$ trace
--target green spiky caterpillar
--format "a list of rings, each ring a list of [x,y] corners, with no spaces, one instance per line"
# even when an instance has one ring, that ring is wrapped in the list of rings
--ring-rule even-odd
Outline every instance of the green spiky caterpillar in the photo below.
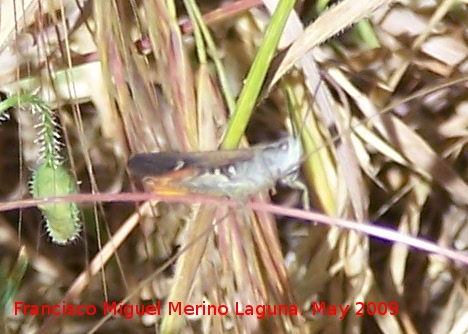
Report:
[[[46,225],[46,229],[53,242],[63,246],[75,240],[79,237],[81,230],[78,205],[71,201],[70,203],[49,203],[37,205],[43,214]],[[66,169],[60,165],[55,166],[45,163],[38,167],[33,174],[31,182],[31,193],[34,198],[46,198],[51,197],[64,196],[79,193],[75,181],[70,175]]]
[[[67,169],[62,166],[63,159],[60,154],[60,149],[63,145],[60,141],[60,135],[57,130],[58,126],[55,120],[54,113],[38,95],[21,93],[23,94],[14,94],[7,99],[0,102],[0,118],[8,116],[6,112],[9,108],[18,106],[22,109],[31,111],[33,115],[38,115],[38,122],[35,126],[38,130],[37,138],[35,142],[39,145],[40,151],[37,168],[34,172],[30,184],[30,191],[34,199],[72,195],[78,193],[78,187],[76,182]],[[46,229],[53,242],[61,245],[65,245],[75,240],[79,237],[81,231],[80,212],[76,203],[45,203],[38,206],[44,216]]]
[[[27,101],[31,106],[32,113],[38,115],[39,121],[36,126],[38,130],[38,135],[36,142],[40,147],[39,164],[37,168],[33,173],[31,181],[31,193],[34,198],[40,198],[71,195],[78,193],[78,187],[75,181],[68,171],[62,164],[63,160],[60,154],[60,149],[63,145],[60,140],[60,135],[57,130],[58,126],[55,119],[53,111],[48,107],[44,101],[37,96],[33,95],[28,95]],[[61,245],[65,245],[79,237],[81,230],[80,216],[78,207],[76,203],[48,203],[39,205],[38,206],[44,217],[46,229],[53,242]]]

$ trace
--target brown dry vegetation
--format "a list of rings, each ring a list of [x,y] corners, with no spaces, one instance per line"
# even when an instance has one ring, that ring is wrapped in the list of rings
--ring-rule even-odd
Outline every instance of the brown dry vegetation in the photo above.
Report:
[[[276,1],[192,1],[2,0],[0,10],[0,90],[5,98],[17,93],[35,93],[47,102],[59,121],[66,166],[80,183],[80,207],[84,230],[81,238],[69,246],[56,246],[45,235],[41,211],[26,203],[30,173],[37,166],[36,119],[25,107],[10,109],[11,118],[0,125],[0,221],[2,333],[85,333],[95,330],[100,333],[250,332],[353,333],[468,333],[467,250],[468,197],[467,8],[464,1],[343,1],[319,12],[314,1],[298,1],[285,29],[279,23],[287,14],[288,0],[281,1],[283,8],[271,18]],[[269,205],[261,211],[218,197],[161,193],[136,202],[134,194],[144,191],[144,183],[129,176],[125,163],[133,153],[155,151],[198,151],[228,149],[276,139],[298,128],[306,154],[301,175],[309,190],[312,210],[321,214],[311,221],[271,214]],[[135,306],[176,301],[191,304],[272,304],[296,304],[304,315],[255,317],[213,316],[102,317],[102,302],[122,301]],[[12,302],[19,301],[39,305],[61,303],[97,305],[96,316],[12,316]],[[309,314],[313,301],[352,306],[344,321],[335,316]],[[381,304],[398,303],[398,314],[356,316],[356,302]],[[299,192],[278,186],[272,199],[282,207],[302,207]],[[368,237],[372,225],[386,226],[417,239],[406,240],[413,248],[394,241],[390,232],[378,231],[380,238]],[[440,246],[427,254],[416,241],[422,238]],[[266,188],[252,198],[256,202],[268,201]],[[346,222],[353,222],[358,232],[342,228]],[[205,20],[195,20],[197,5]],[[107,201],[120,192],[120,201]],[[251,67],[257,71],[246,79]]]

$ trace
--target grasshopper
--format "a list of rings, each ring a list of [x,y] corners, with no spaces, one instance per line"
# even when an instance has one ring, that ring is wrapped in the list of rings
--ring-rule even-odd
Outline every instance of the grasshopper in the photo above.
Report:
[[[306,187],[297,180],[297,175],[303,156],[303,152],[300,139],[292,136],[288,136],[277,141],[267,144],[262,144],[243,149],[220,151],[212,151],[185,153],[175,152],[143,153],[137,154],[131,157],[127,165],[133,175],[147,179],[151,185],[158,189],[165,189],[177,193],[186,191],[191,192],[218,195],[224,195],[234,199],[243,199],[264,189],[271,189],[278,182],[303,191],[304,205],[308,210],[308,195]]]

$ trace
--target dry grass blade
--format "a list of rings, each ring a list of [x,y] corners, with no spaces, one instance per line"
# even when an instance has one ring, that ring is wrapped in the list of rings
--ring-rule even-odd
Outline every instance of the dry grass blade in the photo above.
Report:
[[[427,142],[397,118],[389,114],[380,115],[377,109],[368,98],[355,87],[354,88],[336,68],[329,72],[341,85],[356,102],[367,117],[373,119],[374,125],[379,131],[397,151],[409,161],[411,167],[428,178],[431,178],[446,190],[452,197],[454,201],[463,205],[468,205],[468,184],[442,159],[431,148]]]
[[[394,0],[375,0],[364,2],[357,2],[350,0],[345,0],[334,6],[325,12],[296,39],[287,50],[286,53],[281,55],[281,60],[271,79],[267,84],[270,90],[286,72],[292,68],[297,61],[305,55],[308,51],[321,44],[361,19],[370,15],[378,8],[391,4]]]

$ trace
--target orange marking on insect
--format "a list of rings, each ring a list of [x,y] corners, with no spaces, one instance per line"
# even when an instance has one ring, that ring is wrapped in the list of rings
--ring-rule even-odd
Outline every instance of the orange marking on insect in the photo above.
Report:
[[[190,177],[196,176],[198,172],[194,169],[183,169],[181,170],[168,172],[160,176],[148,176],[143,179],[147,188],[149,188],[152,192],[157,194],[174,195],[186,195],[192,192],[188,189],[181,186],[181,181]]]

